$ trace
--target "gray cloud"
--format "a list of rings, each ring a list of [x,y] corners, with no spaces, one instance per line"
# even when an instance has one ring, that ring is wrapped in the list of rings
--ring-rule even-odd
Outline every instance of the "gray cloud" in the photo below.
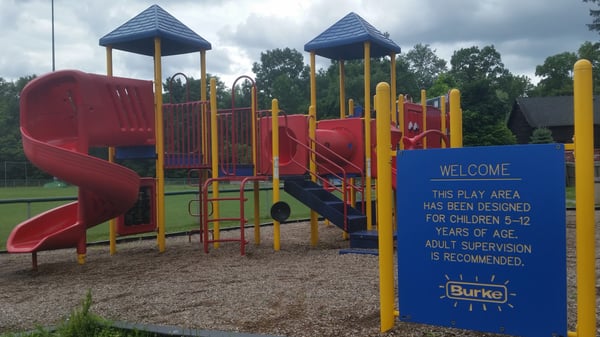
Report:
[[[61,0],[55,0],[56,69],[75,68],[90,72],[104,73],[106,69],[105,52],[97,43],[100,38],[155,3],[159,5],[212,44],[213,49],[207,52],[207,71],[229,81],[242,74],[249,75],[252,63],[260,61],[260,53],[275,48],[292,48],[302,52],[305,44],[351,11],[356,12],[381,31],[389,33],[391,38],[406,52],[418,43],[428,44],[443,58],[449,61],[454,51],[464,47],[493,45],[501,54],[506,67],[515,74],[522,74],[532,77],[536,66],[542,64],[547,57],[566,51],[575,51],[584,41],[598,41],[598,34],[588,31],[585,24],[591,21],[589,14],[590,5],[581,1],[513,0],[458,0],[450,1],[428,0],[380,0],[375,7],[372,2],[364,0],[334,0],[286,1],[284,9],[281,1],[215,0],[133,0],[120,2]],[[0,76],[8,80],[31,74],[42,74],[51,70],[51,35],[50,2],[46,0],[3,0],[0,4],[0,29],[5,32],[0,38],[4,50],[0,55]],[[152,58],[115,51],[114,59],[115,75],[152,79]],[[163,73],[165,77],[180,71],[190,71],[195,78],[199,76],[199,55],[165,57]],[[327,66],[329,60],[318,60],[318,65]]]

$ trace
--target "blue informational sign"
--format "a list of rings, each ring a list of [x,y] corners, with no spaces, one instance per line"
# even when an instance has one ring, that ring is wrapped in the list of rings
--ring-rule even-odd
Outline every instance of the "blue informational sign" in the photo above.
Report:
[[[566,232],[564,147],[560,144],[524,145],[399,151],[397,158],[397,215],[398,295],[400,320],[489,332],[529,337],[549,336],[567,336],[566,276]]]

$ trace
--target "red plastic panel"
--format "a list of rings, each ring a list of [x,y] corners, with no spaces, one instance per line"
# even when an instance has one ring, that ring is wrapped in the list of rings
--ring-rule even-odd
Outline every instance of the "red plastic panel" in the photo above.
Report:
[[[278,116],[279,128],[279,172],[280,176],[289,175],[304,175],[308,170],[308,117],[305,115]],[[272,175],[272,117],[264,117],[259,120],[259,143],[258,147],[260,164],[259,169],[259,174]]]
[[[365,156],[363,119],[357,118],[340,119],[322,120],[318,122],[316,133],[316,140],[318,144],[316,150],[319,155],[317,160],[319,174],[328,174],[332,173],[340,174],[340,168],[348,174],[360,174],[364,169],[364,160]],[[321,156],[327,158],[327,160],[320,158]],[[332,152],[338,154],[333,156]],[[353,165],[348,165],[349,161]]]
[[[414,137],[425,131],[423,127],[423,121],[422,106],[414,103],[405,103],[404,108],[405,115],[404,135],[410,138]],[[432,106],[427,106],[427,124],[426,126],[427,130],[435,129],[440,131],[441,127],[441,114],[440,110]],[[440,136],[436,134],[427,136],[427,148],[441,148],[443,141]],[[422,148],[423,144],[422,140],[416,144],[415,148]],[[449,119],[448,114],[446,114],[447,128],[449,128]]]
[[[51,73],[38,78],[29,83],[24,93],[30,98],[21,102],[21,126],[29,131],[32,137],[45,142],[61,144],[72,148],[76,142],[79,152],[87,152],[88,147],[99,146],[118,146],[151,145],[155,144],[154,133],[155,128],[153,86],[152,82],[133,79],[90,74],[74,70],[66,70]]]

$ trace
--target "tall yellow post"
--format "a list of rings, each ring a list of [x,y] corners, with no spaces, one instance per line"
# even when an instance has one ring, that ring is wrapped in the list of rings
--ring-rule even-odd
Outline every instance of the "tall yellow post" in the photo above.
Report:
[[[311,52],[310,55],[310,106],[312,106],[315,110],[315,112],[317,108],[316,89],[316,56],[315,52]]]
[[[404,136],[405,127],[405,123],[404,100],[404,95],[399,93],[397,102],[398,118],[398,124],[397,122],[398,127],[402,133],[402,136]],[[400,138],[399,144],[399,148],[404,150],[404,146],[402,140]]]
[[[576,266],[577,278],[577,337],[594,337],[596,330],[596,306],[595,245],[595,211],[594,178],[593,93],[592,64],[587,60],[578,60],[574,66],[574,104],[575,162],[576,220],[576,250],[577,262]]]
[[[445,96],[441,96],[440,103],[440,107],[441,127],[441,132],[445,135],[447,135],[446,113],[446,98]],[[447,145],[445,141],[442,141],[442,145],[441,143],[442,148],[446,148],[449,144],[448,143]]]
[[[420,93],[421,93],[421,97],[422,117],[422,132],[425,132],[427,129],[427,111],[426,94],[426,90],[422,89]],[[425,136],[423,139],[423,149],[427,149],[427,140]]]
[[[203,164],[209,164],[208,160],[210,151],[210,126],[208,122],[210,117],[204,119],[208,111],[207,105],[202,104],[202,130],[201,134],[202,144],[202,152]],[[205,58],[206,51],[201,51],[200,57],[201,59],[201,101],[207,101],[206,66],[206,56]],[[209,173],[203,170],[200,177],[200,184],[203,184]]]
[[[391,77],[390,75],[391,90],[390,97],[395,99],[390,101],[391,107],[391,120],[395,126],[396,124],[397,126],[397,113],[395,101],[396,93],[397,89],[396,82],[396,64],[395,60],[396,56],[396,53],[391,53],[390,56],[390,67]]]
[[[384,82],[377,84],[375,105],[376,109],[377,151],[377,180],[376,184],[377,202],[379,259],[380,287],[380,310],[381,332],[385,332],[394,326],[394,302],[395,298],[394,289],[393,236],[392,213],[392,165],[391,136],[390,127],[391,123],[390,112],[390,86]]]
[[[116,219],[114,218],[109,220],[109,254],[112,255],[116,254],[116,235],[117,237],[116,228]],[[113,74],[112,47],[106,46],[107,76],[112,78]],[[115,154],[115,147],[108,147],[108,158],[109,162],[114,162]]]
[[[349,181],[350,185],[349,198],[350,205],[356,205],[356,189],[354,188],[355,184],[355,178],[350,178]],[[348,102],[348,115],[354,115],[354,108],[355,108],[353,99],[349,99]],[[347,232],[343,232],[342,236],[345,241],[349,238],[349,234]]]
[[[318,214],[314,211],[311,210],[311,219],[310,226],[311,230],[310,237],[310,242],[311,246],[317,246],[319,238],[318,223]],[[316,133],[316,111],[314,107],[310,105],[309,110],[309,136],[311,139],[315,139]],[[310,155],[309,169],[311,173],[311,179],[314,183],[317,180],[315,174],[317,169],[316,166],[316,156],[315,154],[316,144],[312,141],[311,146],[312,151]]]
[[[316,90],[316,54],[312,51],[310,54],[310,89],[311,87],[310,96],[310,111],[309,109],[310,118],[309,123],[313,123],[312,127],[316,130],[316,122],[317,118],[316,113],[317,109]],[[318,245],[318,217],[319,217],[318,213],[311,209],[310,212],[310,226],[311,230],[310,239],[312,247]],[[316,172],[316,164],[315,162],[316,158],[314,154],[311,157],[311,163],[308,165],[311,173],[311,179],[314,183],[317,180],[315,176]],[[315,140],[315,132],[310,131],[310,137]],[[314,142],[311,146],[313,154],[316,148]]]
[[[211,158],[212,178],[218,178],[219,167],[218,148],[219,150],[218,122],[217,115],[218,109],[216,95],[216,78],[210,78],[210,91],[211,129]],[[220,238],[220,224],[218,220],[213,223],[213,240],[218,241]],[[219,184],[218,180],[214,180],[212,184],[212,197],[216,199],[219,198]],[[220,206],[218,201],[213,204],[213,219],[220,219]],[[213,247],[218,248],[219,246],[219,242],[215,242],[214,241]]]
[[[257,127],[257,111],[256,92],[256,88],[252,86],[251,93],[252,137],[252,160],[254,168],[254,175],[257,175],[258,156],[257,145],[257,135],[256,131]],[[260,186],[258,181],[254,181],[253,184],[254,208],[254,239],[255,245],[260,245]]]
[[[273,205],[280,200],[280,193],[279,186],[280,182],[279,175],[279,127],[278,118],[279,108],[277,99],[272,99],[272,133],[271,131],[272,138],[272,149],[273,171],[272,186],[273,184]],[[280,222],[274,219],[273,226],[273,243],[275,252],[280,250]]]
[[[206,75],[207,77],[206,70],[206,52],[207,51],[203,50],[200,53],[201,72],[200,93],[200,100],[202,101],[206,101],[207,97],[207,88]]]
[[[450,144],[452,148],[459,148],[463,146],[462,121],[462,114],[460,102],[460,93],[458,89],[452,89],[450,92]]]
[[[372,193],[371,160],[372,159],[371,152],[372,151],[371,144],[371,119],[370,117],[371,109],[370,78],[370,42],[364,42],[364,97],[365,105],[364,109],[365,147],[365,160],[366,164],[365,173],[365,190],[364,199],[366,203],[367,230],[372,230],[373,225],[372,212]]]
[[[340,93],[339,97],[340,109],[340,119],[341,119],[345,118],[346,114],[345,89],[345,72],[344,61],[340,59],[339,64],[339,87]]]
[[[339,70],[339,78],[340,76],[339,87],[340,93],[339,97],[340,109],[340,119],[345,119],[347,114],[346,110],[345,93],[345,78],[344,61],[340,59]],[[343,180],[342,183],[342,193],[345,194],[347,193],[347,185],[348,181]],[[342,235],[344,240],[348,240],[348,233],[344,231]],[[327,218],[326,222],[329,226],[329,221]]]
[[[157,225],[158,229],[157,238],[157,242],[160,252],[165,252],[165,219],[164,196],[164,138],[163,115],[162,79],[161,52],[161,38],[154,38],[154,59],[155,111],[155,136],[157,157],[156,168],[156,176],[157,184],[156,188],[157,212]]]

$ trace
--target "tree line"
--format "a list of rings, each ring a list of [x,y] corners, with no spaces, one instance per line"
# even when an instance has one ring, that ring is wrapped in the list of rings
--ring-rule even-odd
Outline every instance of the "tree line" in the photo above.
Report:
[[[515,138],[505,124],[516,98],[521,97],[572,95],[572,68],[577,59],[584,58],[590,60],[596,70],[600,61],[600,43],[585,42],[575,51],[568,51],[547,57],[543,64],[536,66],[535,75],[541,78],[535,86],[528,77],[511,73],[504,65],[500,53],[492,46],[462,48],[454,52],[449,62],[437,56],[436,51],[426,44],[416,44],[408,52],[397,55],[394,61],[396,66],[397,92],[419,99],[421,89],[426,89],[428,98],[444,95],[452,88],[458,88],[461,92],[461,103],[463,111],[463,140],[465,146],[515,144]],[[307,113],[310,102],[310,68],[304,63],[303,54],[295,49],[285,48],[269,50],[261,53],[260,61],[253,64],[252,71],[256,86],[259,109],[270,109],[272,99],[277,97],[281,109],[290,114]],[[0,162],[26,161],[21,144],[19,125],[19,92],[36,75],[28,75],[11,82],[0,78]],[[339,93],[339,61],[331,61],[328,67],[317,70],[316,77],[318,119],[337,118],[340,110]],[[213,76],[217,81],[216,93],[220,108],[249,106],[252,83],[245,79],[233,88],[229,88],[218,76],[208,74],[207,83]],[[163,83],[165,102],[176,102],[200,100],[200,79],[169,78]],[[364,60],[344,61],[345,97],[352,100],[364,107]],[[390,82],[390,57],[371,59],[371,92],[375,93],[375,86],[380,82]],[[32,167],[28,174],[34,178],[48,177],[42,172]],[[600,71],[594,71],[595,92],[600,89]],[[18,176],[19,172],[4,172],[5,176]],[[95,154],[102,157],[106,151],[98,150]],[[23,170],[17,166],[5,170]]]

